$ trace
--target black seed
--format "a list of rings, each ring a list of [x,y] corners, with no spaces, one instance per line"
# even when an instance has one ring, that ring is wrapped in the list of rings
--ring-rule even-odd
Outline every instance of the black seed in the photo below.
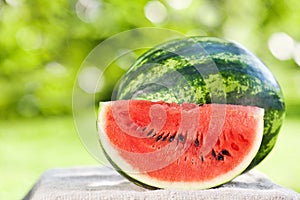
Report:
[[[147,134],[147,136],[149,136],[153,133],[154,129],[151,129]]]
[[[173,142],[175,137],[174,135],[170,137],[169,142]]]
[[[169,134],[169,133],[164,137],[163,136],[162,141],[164,141],[168,138]]]
[[[201,161],[204,162],[204,158],[205,157],[201,156]]]
[[[212,156],[215,157],[216,157],[216,154],[213,148],[212,151]]]
[[[144,127],[142,130],[143,133],[145,131],[147,127]]]
[[[223,155],[219,153],[216,159],[219,161],[223,160],[222,161],[224,160],[224,156]]]
[[[184,136],[181,134],[178,135],[178,140],[182,142],[184,142]]]
[[[159,135],[156,139],[156,141],[159,141],[162,137],[162,135]]]
[[[153,134],[152,137],[155,137],[156,135],[157,134]]]
[[[194,143],[197,148],[199,145],[199,141],[197,137]]]
[[[231,154],[227,151],[229,150],[224,149],[220,152],[224,155],[227,156],[231,156]]]

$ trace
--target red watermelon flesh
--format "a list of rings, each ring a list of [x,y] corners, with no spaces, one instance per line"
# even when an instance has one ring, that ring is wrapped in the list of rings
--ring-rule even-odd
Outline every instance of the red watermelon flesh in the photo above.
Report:
[[[145,186],[160,188],[197,189],[214,187],[230,180],[245,170],[255,156],[261,144],[263,133],[263,121],[264,109],[256,107],[236,105],[214,104],[199,105],[186,103],[182,104],[159,102],[154,102],[143,100],[121,100],[109,102],[101,102],[98,120],[98,128],[102,147],[109,159],[118,170]]]

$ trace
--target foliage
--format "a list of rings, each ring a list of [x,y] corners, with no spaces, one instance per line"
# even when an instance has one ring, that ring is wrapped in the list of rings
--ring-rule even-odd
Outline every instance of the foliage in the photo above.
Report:
[[[190,5],[180,5],[177,0],[155,1],[150,2],[158,2],[165,8],[164,18],[159,22],[155,22],[145,15],[149,1],[131,1],[131,2],[115,0],[61,0],[57,1],[25,0],[20,1],[12,0],[1,0],[0,5],[0,105],[0,117],[5,117],[47,115],[70,114],[72,111],[71,107],[73,83],[80,65],[91,49],[107,38],[117,33],[133,28],[150,26],[170,28],[188,35],[206,35],[223,37],[238,41],[252,50],[269,66],[280,82],[285,92],[288,105],[292,108],[299,105],[300,93],[297,83],[300,77],[300,69],[292,58],[281,61],[272,56],[268,47],[268,41],[271,35],[276,32],[284,32],[290,35],[295,41],[300,40],[300,34],[295,23],[300,20],[300,15],[297,11],[300,7],[300,3],[295,0],[280,1],[276,0],[256,1],[225,1],[215,0],[187,1]],[[105,99],[109,99],[111,91],[116,81],[125,70],[116,68],[119,73],[109,73],[108,83],[103,92]],[[298,114],[298,109],[289,109]]]

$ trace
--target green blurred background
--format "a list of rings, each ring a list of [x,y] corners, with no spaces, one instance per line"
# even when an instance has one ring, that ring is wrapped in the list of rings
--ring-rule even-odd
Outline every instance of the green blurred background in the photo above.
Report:
[[[294,0],[237,1],[233,0],[148,0],[131,1],[113,0],[58,0],[54,1],[34,0],[0,0],[0,189],[0,199],[21,199],[43,172],[47,169],[55,167],[66,167],[80,165],[99,165],[86,151],[81,143],[74,126],[72,114],[72,91],[74,82],[81,64],[90,51],[102,41],[117,33],[127,30],[140,27],[160,27],[173,29],[187,35],[217,36],[237,41],[245,46],[261,58],[275,75],[283,90],[285,96],[287,112],[286,119],[276,146],[272,152],[257,169],[262,171],[270,177],[277,183],[300,192],[300,173],[298,165],[300,161],[297,148],[300,144],[299,122],[300,114],[300,33],[299,25],[300,19],[300,1]],[[109,100],[114,85],[119,78],[126,70],[128,65],[124,67],[122,63],[114,63],[113,71],[107,74],[100,92],[102,100]]]

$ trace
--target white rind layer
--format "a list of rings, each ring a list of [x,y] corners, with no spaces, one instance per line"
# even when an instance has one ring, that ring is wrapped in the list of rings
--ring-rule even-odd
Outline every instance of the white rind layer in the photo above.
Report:
[[[207,181],[191,182],[185,182],[181,181],[175,182],[164,181],[153,178],[149,176],[145,173],[141,173],[136,169],[135,169],[125,160],[121,157],[119,153],[116,149],[111,143],[104,129],[106,125],[106,120],[105,115],[108,109],[112,106],[112,102],[101,102],[100,105],[97,123],[98,127],[98,132],[100,137],[100,141],[104,150],[110,158],[114,163],[121,170],[126,174],[139,182],[143,183],[147,185],[159,188],[172,189],[183,189],[187,190],[196,189],[204,189],[214,187],[230,181],[244,171],[249,165],[256,155],[260,147],[263,136],[263,129],[264,125],[263,123],[264,109],[260,108],[257,108],[256,116],[261,119],[259,120],[260,122],[256,128],[257,132],[253,147],[249,153],[245,158],[243,162],[238,165],[232,170],[224,174],[213,179]]]

